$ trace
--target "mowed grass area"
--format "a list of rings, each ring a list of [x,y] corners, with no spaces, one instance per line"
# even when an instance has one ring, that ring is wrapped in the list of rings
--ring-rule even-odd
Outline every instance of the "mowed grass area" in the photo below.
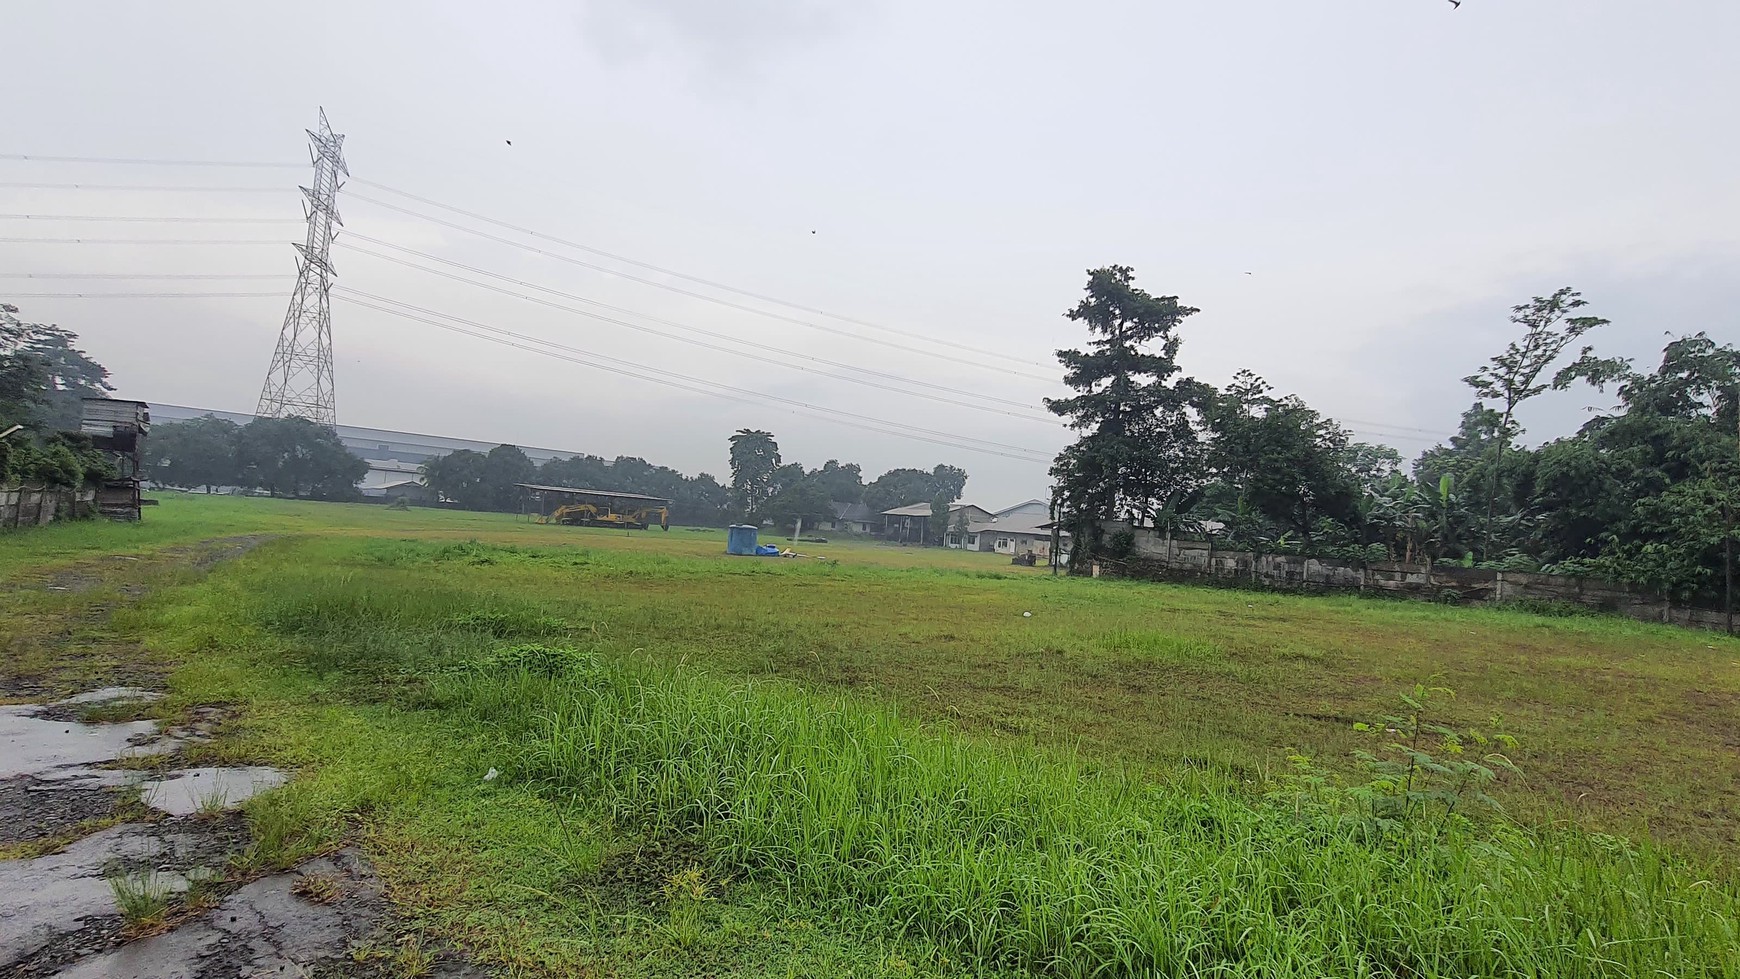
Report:
[[[619,533],[533,526],[490,515],[171,497],[140,528],[68,527],[0,539],[0,578],[34,578],[112,550],[138,554],[214,536],[263,533],[278,537],[205,577],[175,576],[104,629],[175,672],[175,702],[238,704],[241,720],[212,753],[297,766],[299,779],[253,812],[288,858],[345,838],[363,841],[419,927],[527,974],[961,974],[1037,970],[1076,975],[1734,975],[1738,898],[1731,865],[1740,795],[1740,642],[1616,620],[1053,578],[996,557],[858,544],[804,546],[835,562],[725,558],[720,533]],[[1354,722],[1394,710],[1397,691],[1429,677],[1456,691],[1443,722],[1486,727],[1495,713],[1519,740],[1517,777],[1498,790],[1521,829],[1486,823],[1429,844],[1373,843],[1313,806],[1264,802],[1292,750],[1353,777]],[[44,628],[94,595],[0,591],[12,619]],[[41,654],[25,667],[64,685],[87,680]],[[1640,850],[1585,829],[1661,842]]]

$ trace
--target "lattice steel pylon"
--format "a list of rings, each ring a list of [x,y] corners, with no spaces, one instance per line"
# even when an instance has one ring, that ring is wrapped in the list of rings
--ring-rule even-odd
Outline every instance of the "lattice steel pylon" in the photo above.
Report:
[[[261,394],[256,414],[261,417],[303,417],[329,428],[337,426],[331,337],[330,292],[335,274],[329,260],[330,245],[342,223],[335,206],[341,175],[349,176],[342,152],[343,135],[333,133],[322,107],[318,131],[308,131],[314,174],[312,185],[303,188],[307,225],[305,242],[295,244],[299,254],[298,278]]]

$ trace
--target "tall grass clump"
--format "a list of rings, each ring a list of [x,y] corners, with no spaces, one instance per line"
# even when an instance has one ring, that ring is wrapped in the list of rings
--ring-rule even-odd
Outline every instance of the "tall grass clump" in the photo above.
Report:
[[[597,803],[619,824],[697,842],[720,868],[820,903],[836,903],[957,951],[985,969],[1016,968],[1069,977],[1143,976],[1708,977],[1740,975],[1740,890],[1707,880],[1655,849],[1582,833],[1468,824],[1453,831],[1367,833],[1327,808],[1260,801],[1194,782],[1163,785],[1054,754],[999,748],[915,726],[892,713],[777,686],[731,684],[700,676],[518,650],[445,680],[442,696],[458,718],[498,729],[509,775]]]

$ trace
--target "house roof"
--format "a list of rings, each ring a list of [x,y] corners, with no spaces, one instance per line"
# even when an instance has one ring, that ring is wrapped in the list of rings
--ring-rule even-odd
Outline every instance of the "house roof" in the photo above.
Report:
[[[868,506],[860,502],[846,503],[836,502],[831,505],[836,520],[854,521],[863,522],[868,520],[874,515]]]
[[[1016,510],[1034,506],[1038,506],[1049,512],[1050,505],[1045,501],[1037,499],[1029,499],[994,512],[994,516],[1002,517]]]
[[[976,534],[982,533],[1014,535],[1050,536],[1050,522],[1044,517],[1036,515],[1017,515],[1012,517],[1003,517],[987,521],[975,521],[969,524],[968,532]],[[1068,536],[1066,531],[1062,536]]]
[[[931,516],[931,505],[927,503],[918,503],[881,511],[882,516]],[[983,513],[990,513],[977,505],[961,503],[950,504],[949,510],[951,514],[964,509],[978,510]]]

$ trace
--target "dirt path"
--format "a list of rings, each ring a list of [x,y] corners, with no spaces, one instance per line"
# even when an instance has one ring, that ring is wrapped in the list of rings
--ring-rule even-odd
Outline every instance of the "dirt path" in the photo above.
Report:
[[[291,774],[260,767],[217,768],[192,765],[182,755],[213,736],[223,714],[219,707],[195,708],[168,725],[146,717],[170,665],[148,657],[135,640],[106,630],[114,609],[144,597],[157,582],[180,579],[250,551],[263,537],[210,540],[134,558],[112,556],[53,571],[30,582],[0,586],[0,606],[13,613],[7,668],[0,676],[0,689],[15,699],[86,683],[97,688],[58,701],[0,705],[0,975],[22,979],[231,979],[242,976],[380,976],[408,974],[439,976],[481,975],[457,961],[416,954],[407,962],[378,879],[360,852],[343,848],[277,873],[236,808],[253,795],[280,786]]]

